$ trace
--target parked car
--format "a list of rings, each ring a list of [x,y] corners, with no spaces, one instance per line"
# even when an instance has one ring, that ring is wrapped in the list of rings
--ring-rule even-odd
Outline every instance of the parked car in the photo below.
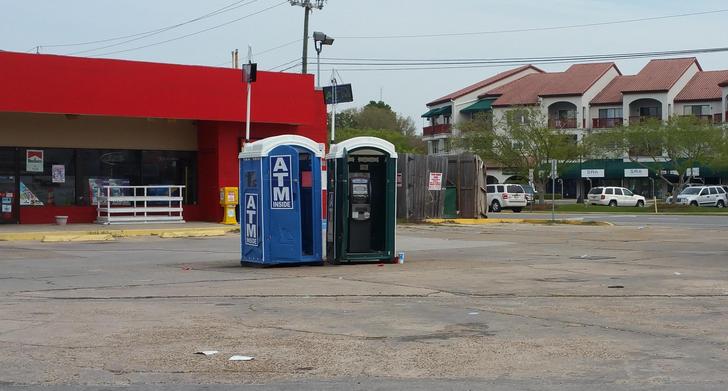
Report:
[[[623,206],[630,206],[645,207],[645,197],[635,194],[628,189],[621,187],[595,187],[590,190],[588,194],[588,200],[591,205],[604,205],[612,207]]]
[[[723,186],[715,185],[717,186],[705,186],[689,187],[682,191],[677,197],[676,201],[678,204],[694,206],[702,206],[724,208],[728,202],[728,196]]]
[[[527,205],[526,195],[522,186],[517,184],[494,184],[486,186],[487,200],[489,207],[489,211],[495,212],[499,212],[503,209],[511,209],[513,212],[518,213]]]
[[[531,205],[534,204],[535,200],[538,195],[538,193],[532,185],[528,184],[521,184],[521,186],[524,190],[527,202],[527,205]]]
[[[683,184],[682,189],[679,194],[686,189],[690,187],[701,187],[706,185],[703,183],[687,183]],[[667,197],[665,201],[668,205],[672,203],[673,196],[671,195]]]

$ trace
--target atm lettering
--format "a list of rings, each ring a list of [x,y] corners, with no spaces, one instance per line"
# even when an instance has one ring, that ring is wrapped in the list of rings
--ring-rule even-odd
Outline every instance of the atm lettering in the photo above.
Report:
[[[258,246],[258,198],[257,194],[245,194],[245,245]]]
[[[270,165],[271,169],[270,176],[271,209],[293,209],[292,190],[291,155],[282,155],[280,156],[270,156]]]
[[[289,188],[285,187],[274,187],[273,192],[273,197],[274,203],[277,202],[286,202],[286,201],[290,202],[290,195]]]

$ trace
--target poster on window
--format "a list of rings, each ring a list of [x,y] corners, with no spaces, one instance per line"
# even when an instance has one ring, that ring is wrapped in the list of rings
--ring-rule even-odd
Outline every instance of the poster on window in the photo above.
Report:
[[[20,205],[25,206],[43,206],[44,204],[23,182],[20,182]]]
[[[34,150],[28,149],[30,150],[26,150],[26,172],[43,172],[44,160],[44,150]]]
[[[11,213],[12,211],[12,204],[2,204],[2,213]]]
[[[52,168],[52,182],[55,183],[65,183],[65,166],[63,165],[53,165]]]
[[[103,186],[129,186],[131,182],[127,179],[101,178],[89,178],[89,193],[92,205],[97,205],[97,195],[103,193],[103,197],[105,195]],[[128,193],[128,189],[115,188],[111,188],[109,192],[111,196],[122,196]],[[129,205],[129,202],[123,201],[125,202],[114,202],[113,205]]]

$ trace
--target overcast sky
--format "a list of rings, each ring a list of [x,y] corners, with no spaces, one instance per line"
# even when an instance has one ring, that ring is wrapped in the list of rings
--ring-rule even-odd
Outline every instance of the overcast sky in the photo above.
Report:
[[[426,59],[527,57],[672,50],[728,46],[725,27],[728,23],[728,12],[663,20],[546,31],[424,38],[375,39],[350,37],[475,32],[572,25],[725,9],[728,5],[724,0],[682,1],[664,0],[551,0],[547,1],[433,0],[329,0],[323,10],[313,12],[310,23],[311,32],[322,31],[337,38],[333,46],[324,48],[323,57],[351,58]],[[67,54],[114,44],[120,41],[54,48],[49,45],[85,42],[135,34],[177,24],[232,4],[236,0],[67,0],[0,0],[0,50],[27,51],[38,45],[42,53]],[[301,42],[296,42],[275,50],[268,50],[302,38],[303,8],[282,4],[283,0],[248,0],[245,6],[133,42],[81,54],[92,56],[169,40],[233,20],[272,7],[268,10],[222,27],[189,37],[141,49],[106,55],[101,57],[216,66],[228,65],[231,49],[240,48],[243,54],[251,44],[254,53],[267,52],[255,56],[254,60],[264,71],[301,57]],[[485,78],[506,68],[400,71],[347,71],[345,67],[338,67],[340,82],[353,84],[355,102],[344,107],[359,106],[381,97],[397,111],[412,117],[420,128],[428,101]],[[697,55],[705,70],[728,69],[728,53]],[[635,73],[646,63],[647,59],[616,61],[624,74]],[[538,65],[550,71],[564,70],[569,64]],[[324,81],[330,78],[332,66],[322,66]],[[309,65],[309,72],[315,73],[316,66],[313,60]],[[308,56],[316,57],[312,46]]]

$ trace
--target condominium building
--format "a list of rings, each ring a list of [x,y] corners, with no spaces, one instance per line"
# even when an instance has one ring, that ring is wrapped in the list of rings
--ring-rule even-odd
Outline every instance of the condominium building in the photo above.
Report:
[[[429,120],[428,126],[423,129],[423,138],[427,143],[430,154],[450,154],[448,139],[459,134],[457,124],[480,111],[489,112],[497,126],[507,111],[517,107],[538,107],[549,127],[560,128],[580,139],[589,132],[655,118],[665,120],[674,115],[694,115],[715,123],[725,123],[728,115],[728,70],[704,71],[696,58],[651,59],[636,75],[623,75],[617,65],[611,62],[576,64],[561,72],[545,72],[535,66],[524,66],[504,72],[428,103],[428,111],[422,116]],[[631,163],[624,159],[614,159],[615,169],[604,171],[612,173],[599,179],[603,183],[624,184],[625,177],[622,168],[628,169]],[[496,167],[489,172],[491,181],[505,182],[512,178],[507,168]],[[573,173],[571,183],[565,183],[575,195],[582,193],[583,187],[579,182],[581,173]],[[603,159],[586,165],[608,164]],[[720,176],[709,180],[721,181]]]

